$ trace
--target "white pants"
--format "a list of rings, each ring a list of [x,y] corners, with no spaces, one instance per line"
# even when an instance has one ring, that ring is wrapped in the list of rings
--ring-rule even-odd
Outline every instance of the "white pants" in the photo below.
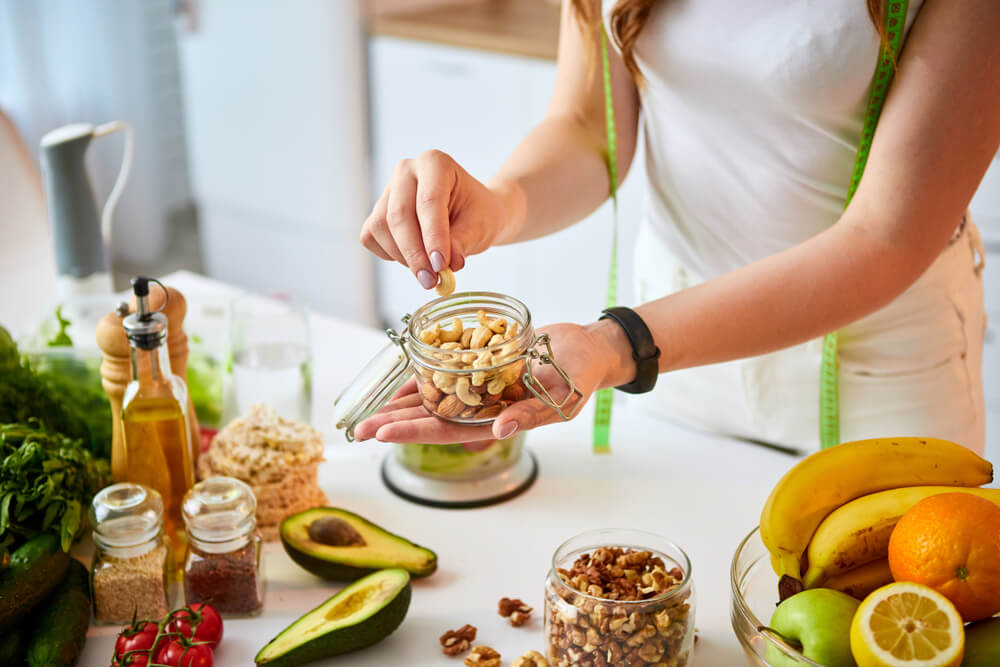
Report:
[[[915,283],[889,305],[839,331],[839,383],[841,440],[845,441],[884,436],[918,436],[950,439],[982,454],[985,443],[982,356],[986,322],[983,297],[981,241],[972,221]],[[698,429],[805,451],[819,448],[819,396],[822,338],[767,355],[662,374],[653,392],[635,399],[639,406]],[[700,280],[674,260],[655,232],[643,223],[635,248],[635,277],[637,302],[647,302],[695,284]]]

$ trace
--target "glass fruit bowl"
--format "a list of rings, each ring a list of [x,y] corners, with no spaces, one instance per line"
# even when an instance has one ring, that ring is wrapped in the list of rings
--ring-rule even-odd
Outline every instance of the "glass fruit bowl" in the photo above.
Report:
[[[778,602],[778,578],[771,567],[769,554],[761,539],[759,528],[755,528],[741,543],[734,556],[731,569],[731,589],[732,599],[731,620],[733,629],[745,652],[748,664],[754,667],[781,667],[802,665],[813,667],[823,667],[818,663],[809,659],[766,627]]]

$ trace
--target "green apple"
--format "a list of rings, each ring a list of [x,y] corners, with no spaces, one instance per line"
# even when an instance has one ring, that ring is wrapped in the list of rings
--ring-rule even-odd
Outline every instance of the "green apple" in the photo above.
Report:
[[[817,588],[803,591],[788,598],[779,605],[773,615],[769,627],[784,637],[788,643],[801,650],[804,655],[814,661],[827,667],[857,667],[850,648],[850,629],[853,618],[860,603],[853,597],[832,589]],[[772,667],[792,667],[802,663],[784,655],[773,645],[769,643],[765,657]]]
[[[1000,663],[1000,617],[974,623],[966,627],[965,642],[965,652],[962,667],[997,667]]]

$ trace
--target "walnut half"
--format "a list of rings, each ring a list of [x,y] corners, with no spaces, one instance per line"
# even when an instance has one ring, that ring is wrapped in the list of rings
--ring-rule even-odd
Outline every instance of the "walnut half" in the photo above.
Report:
[[[467,624],[456,630],[450,630],[440,637],[440,641],[443,653],[450,656],[456,656],[468,650],[472,641],[476,638],[477,630],[474,626]]]
[[[516,659],[512,664],[512,667],[550,667],[549,663],[546,658],[536,651],[531,651]]]
[[[487,646],[477,646],[472,649],[472,653],[464,659],[464,664],[468,667],[500,667],[501,661],[501,655],[495,650]]]

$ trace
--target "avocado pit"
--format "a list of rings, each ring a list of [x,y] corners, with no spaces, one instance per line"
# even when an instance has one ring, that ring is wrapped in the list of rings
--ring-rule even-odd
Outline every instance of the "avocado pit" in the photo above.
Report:
[[[308,525],[307,532],[311,540],[317,543],[329,546],[341,547],[360,546],[366,546],[366,542],[358,531],[346,521],[338,517],[328,516],[316,519]]]

